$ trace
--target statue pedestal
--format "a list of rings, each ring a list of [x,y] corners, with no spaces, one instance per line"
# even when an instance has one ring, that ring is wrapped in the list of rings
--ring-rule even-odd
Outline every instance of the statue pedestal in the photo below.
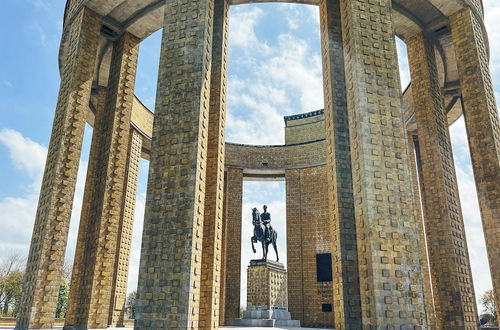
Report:
[[[272,327],[276,326],[285,327],[300,327],[300,322],[292,319],[288,311],[287,274],[284,265],[278,262],[260,260],[251,260],[250,265],[247,270],[247,308],[243,314],[243,318],[233,320],[233,326],[248,327]]]

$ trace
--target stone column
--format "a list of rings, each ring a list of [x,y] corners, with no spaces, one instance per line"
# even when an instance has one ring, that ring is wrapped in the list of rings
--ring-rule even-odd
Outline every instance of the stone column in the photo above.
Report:
[[[243,176],[243,170],[235,168],[227,168],[227,191],[225,196],[227,208],[227,242],[226,265],[225,274],[226,278],[225,297],[225,316],[224,325],[231,325],[232,319],[239,318],[240,302],[241,276],[241,237],[242,215]]]
[[[221,263],[221,269],[220,276],[221,280],[220,287],[219,320],[219,324],[224,326],[225,315],[225,311],[226,287],[227,283],[226,278],[227,256],[227,199],[227,173],[225,170],[224,175],[224,185],[223,204],[222,231],[221,238],[222,242]]]
[[[68,316],[65,322],[65,327],[88,328],[106,328],[109,324],[111,295],[114,285],[115,266],[119,255],[119,231],[122,221],[123,201],[126,196],[127,163],[130,144],[131,117],[138,52],[139,40],[129,33],[125,33],[114,43],[110,68],[109,80],[103,112],[96,115],[95,127],[96,133],[93,137],[87,179],[91,181],[86,187],[79,230],[68,310]]]
[[[409,61],[412,81],[413,104],[418,130],[422,168],[422,193],[430,263],[435,301],[437,329],[468,329],[477,325],[477,312],[465,231],[462,215],[446,114],[437,71],[434,47],[428,37],[419,34],[407,40]]]
[[[178,329],[198,328],[199,317],[205,192],[207,157],[207,145],[211,71],[212,35],[214,0],[172,0],[165,2],[164,30],[161,53],[148,188],[138,286],[138,302],[135,327],[139,329],[163,328]]]
[[[215,0],[214,7],[214,18],[212,52],[212,63],[209,120],[208,124],[207,167],[205,193],[205,209],[203,231],[202,258],[201,281],[200,312],[199,329],[218,329],[219,321],[221,273],[223,200],[224,192],[225,128],[227,81],[227,41],[228,26],[227,21],[229,5],[227,0]]]
[[[68,47],[61,72],[61,84],[47,157],[26,271],[23,296],[17,322],[17,328],[52,328],[62,273],[73,200],[80,157],[86,114],[89,102],[101,24],[101,16],[84,7],[76,16],[71,25],[66,28]]]
[[[418,141],[418,137],[407,131],[408,139],[408,149],[411,175],[415,206],[419,230],[420,246],[420,253],[422,265],[423,284],[425,303],[425,310],[428,327],[429,330],[437,329],[436,324],[434,305],[434,301],[432,292],[431,277],[429,270],[428,251],[426,237],[426,229],[424,223],[424,218],[422,210],[421,193],[419,182],[419,171],[417,168],[417,159],[415,141]]]
[[[304,272],[303,266],[304,260],[302,245],[303,235],[303,226],[301,204],[301,182],[300,169],[285,170],[286,190],[286,221],[287,243],[287,267],[289,272],[288,277],[288,298],[289,304],[288,308],[291,314],[292,319],[298,319],[303,327],[304,324],[305,313],[304,308],[304,280],[303,276]]]
[[[143,136],[133,128],[129,136],[129,148],[126,169],[125,187],[121,210],[121,218],[118,230],[119,235],[118,240],[117,255],[115,262],[110,303],[110,307],[109,324],[122,327],[124,323],[125,316],[127,312],[125,306],[127,294],[128,277],[134,220],[140,162],[142,151],[142,144]]]
[[[422,272],[420,259],[418,226],[415,214],[409,165],[406,135],[401,103],[401,92],[390,0],[367,1],[363,0],[341,0],[342,28],[344,48],[348,111],[350,132],[354,199],[358,249],[362,318],[362,328],[397,328],[425,326]]]
[[[322,39],[323,67],[325,106],[325,121],[327,141],[327,150],[330,223],[332,227],[332,258],[334,289],[333,287],[334,323],[336,329],[361,329],[361,315],[358,264],[356,236],[356,226],[354,216],[354,201],[353,197],[349,129],[345,80],[342,31],[339,0],[320,0],[320,16]]]
[[[463,10],[451,16],[450,20],[453,40],[459,71],[463,104],[463,108],[471,156],[487,248],[489,263],[497,306],[500,306],[500,166],[500,123],[489,68],[489,61],[484,38],[480,23],[477,18],[468,10]]]

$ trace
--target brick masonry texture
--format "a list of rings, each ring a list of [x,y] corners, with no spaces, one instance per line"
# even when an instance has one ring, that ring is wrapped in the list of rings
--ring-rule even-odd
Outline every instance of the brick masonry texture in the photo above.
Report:
[[[220,282],[221,273],[222,235],[224,172],[225,132],[227,81],[227,58],[228,10],[229,6],[226,0],[215,0],[214,15],[211,82],[209,120],[208,128],[207,165],[205,196],[205,204],[201,279],[200,318],[199,329],[217,329],[219,324]]]
[[[478,19],[468,10],[464,10],[451,16],[450,19],[453,41],[459,69],[465,121],[479,201],[490,267],[497,306],[500,306],[500,162],[500,122],[489,69],[489,61],[482,29]]]
[[[272,262],[265,262],[252,260],[247,269],[247,307],[253,306],[270,308],[274,307],[283,308],[287,308],[288,304],[287,287],[287,273],[283,265]]]
[[[393,329],[400,328],[419,329],[425,326],[424,304],[419,247],[419,240],[408,161],[406,131],[402,118],[401,95],[390,0],[369,1],[341,0],[342,29],[344,45],[347,99],[350,132],[354,196],[359,265],[362,318],[362,327],[368,329],[382,328]]]
[[[432,286],[430,276],[428,257],[428,252],[426,238],[426,233],[425,229],[421,203],[421,192],[417,167],[417,158],[415,144],[419,142],[413,140],[417,137],[411,132],[407,132],[408,136],[408,152],[411,174],[414,197],[415,208],[417,217],[417,222],[419,227],[420,249],[420,254],[422,265],[423,284],[425,304],[425,310],[428,328],[431,330],[436,329],[436,324],[433,293],[432,292]]]
[[[286,179],[289,310],[304,326],[335,327],[339,329],[475,329],[476,310],[447,124],[457,119],[458,105],[445,115],[442,101],[451,99],[442,92],[439,77],[455,77],[457,62],[462,100],[497,303],[500,298],[500,125],[489,71],[481,0],[454,1],[433,0],[439,10],[425,0],[418,7],[410,0],[295,0],[319,5],[324,74],[325,110],[285,117],[285,146],[254,146],[225,143],[228,7],[243,0],[170,0],[141,11],[147,0],[134,0],[134,6],[121,5],[126,0],[70,0],[67,4],[60,54],[61,85],[29,256],[23,301],[17,324],[19,328],[52,328],[62,270],[85,121],[94,126],[67,319],[67,328],[105,327],[123,322],[139,160],[141,156],[151,160],[138,292],[136,329],[216,329],[220,323],[229,325],[240,313],[242,196],[243,181],[260,177]],[[156,112],[150,112],[133,94],[139,41],[161,25],[160,11],[164,20]],[[412,26],[392,7],[404,6],[421,19],[432,17],[435,25],[450,23],[451,33],[442,30],[448,69],[435,59],[433,46]],[[401,100],[394,32],[405,36],[410,55],[413,83]],[[333,282],[317,282],[316,254],[332,253]],[[113,28],[136,9],[144,14],[113,38],[112,54],[103,47]],[[332,304],[333,312],[324,312],[327,304]],[[283,287],[281,277],[273,283]],[[100,14],[106,17],[104,30]]]
[[[467,247],[466,236],[462,217],[451,144],[441,90],[439,84],[434,49],[432,44],[422,33],[407,40],[409,61],[412,80],[412,90],[414,101],[414,110],[417,124],[422,175],[422,196],[430,264],[432,278],[438,329],[476,329],[478,320],[472,277]]]
[[[331,233],[328,225],[328,184],[325,178],[327,173],[326,166],[313,167],[286,171],[287,247],[288,275],[288,292],[289,310],[293,319],[300,320],[303,327],[333,327],[333,312],[322,312],[322,304],[331,304],[333,299],[332,282],[318,282],[316,274],[316,254],[331,252]]]
[[[135,329],[167,328],[172,329],[198,329],[202,257],[203,223],[206,177],[208,124],[210,97],[212,36],[214,1],[210,0],[187,1],[183,0],[172,0],[165,3],[164,31],[161,52],[149,178],[139,276],[137,317],[135,323]]]
[[[323,60],[326,132],[327,176],[328,183],[329,219],[325,225],[331,226],[333,276],[334,284],[333,292],[334,316],[335,329],[359,329],[361,325],[361,316],[359,278],[353,194],[348,115],[347,108],[342,33],[339,0],[321,0],[320,5],[320,17]]]
[[[291,121],[286,121],[285,134],[285,144],[289,145],[293,144],[320,140],[325,138],[325,126],[324,115],[317,115],[302,119],[298,119]],[[303,129],[306,124],[309,129]]]
[[[225,197],[225,223],[225,227],[227,231],[225,235],[226,255],[224,256],[225,262],[225,294],[224,301],[225,305],[224,320],[223,325],[230,325],[233,319],[239,318],[240,304],[241,272],[241,237],[242,215],[243,177],[243,170],[235,168],[227,168],[227,187]]]
[[[118,242],[123,221],[122,213],[126,189],[128,155],[131,141],[129,137],[134,87],[138,54],[138,40],[126,32],[114,44],[109,80],[104,107],[96,117],[95,127],[98,134],[93,138],[90,159],[92,163],[88,176],[93,182],[85,187],[93,191],[87,191],[87,198],[84,197],[84,203],[89,203],[83,209],[80,226],[74,266],[76,276],[72,277],[72,284],[74,288],[71,293],[69,315],[65,325],[80,328],[97,328],[109,325],[112,291],[116,284],[116,267],[120,251]]]
[[[26,271],[24,293],[17,322],[17,328],[52,328],[60,281],[62,275],[67,239],[82,143],[85,121],[85,115],[89,102],[100,27],[100,16],[85,8],[77,16],[66,34],[71,46],[66,50],[66,60],[61,73],[61,84],[47,157]]]
[[[110,303],[110,308],[109,325],[124,326],[124,321],[128,316],[125,306],[127,296],[128,276],[130,257],[130,252],[132,241],[132,235],[134,220],[140,160],[142,148],[142,136],[136,130],[131,130],[127,163],[126,168],[126,182],[121,213],[121,217],[120,226],[118,230],[119,235],[118,240],[118,256],[115,261],[113,281]]]

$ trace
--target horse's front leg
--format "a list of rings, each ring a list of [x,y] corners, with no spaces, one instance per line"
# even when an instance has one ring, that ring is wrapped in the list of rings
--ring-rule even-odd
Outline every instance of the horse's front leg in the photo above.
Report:
[[[252,237],[251,238],[251,242],[253,253],[256,253],[256,250],[254,246],[255,238],[255,236],[254,236]]]
[[[261,242],[262,244],[263,256],[263,260],[267,260],[267,247],[265,242]]]

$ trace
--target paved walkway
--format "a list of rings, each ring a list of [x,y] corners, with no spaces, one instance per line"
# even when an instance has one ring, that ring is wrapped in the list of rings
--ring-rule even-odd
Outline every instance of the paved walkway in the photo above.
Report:
[[[224,326],[219,328],[222,329],[243,330],[259,330],[272,329],[274,328],[254,327],[239,327]],[[309,328],[283,328],[275,327],[274,329],[291,329],[298,330],[296,329],[306,330],[334,330],[332,329],[325,329],[313,328],[315,329]],[[6,329],[10,330],[14,329],[13,327],[9,326],[0,326],[0,329]],[[118,328],[114,328],[115,329],[133,329],[133,327],[131,326],[125,326],[127,327]],[[54,329],[62,329],[62,325],[61,327],[57,327]],[[113,328],[109,328],[109,329],[113,329]],[[88,329],[91,330],[93,329]]]

